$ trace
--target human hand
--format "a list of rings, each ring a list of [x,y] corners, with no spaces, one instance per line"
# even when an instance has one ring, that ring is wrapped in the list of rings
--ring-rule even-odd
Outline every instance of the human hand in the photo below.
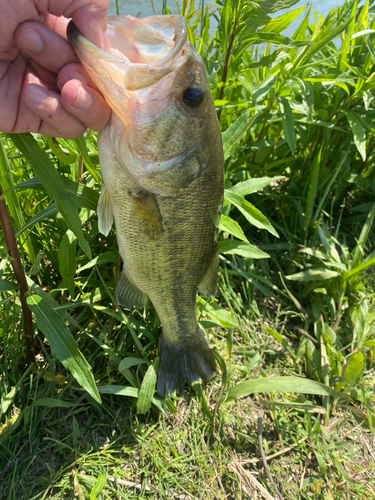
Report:
[[[103,46],[102,34],[106,27],[108,0],[0,0],[0,131],[12,133],[34,132],[55,137],[72,138],[81,135],[88,127],[94,130],[100,130],[108,123],[110,110],[104,99],[93,86],[66,38],[66,27],[71,17],[84,36],[99,47]]]

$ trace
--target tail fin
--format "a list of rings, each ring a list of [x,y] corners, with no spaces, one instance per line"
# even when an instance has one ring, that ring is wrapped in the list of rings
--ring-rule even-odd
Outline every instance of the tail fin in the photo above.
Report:
[[[159,395],[163,398],[171,394],[175,391],[179,391],[187,382],[191,383],[202,380],[209,379],[213,374],[215,370],[215,361],[212,353],[208,346],[201,330],[197,327],[196,335],[191,339],[180,344],[175,345],[167,343],[163,335],[160,350],[160,361],[158,371],[158,377],[157,388]]]

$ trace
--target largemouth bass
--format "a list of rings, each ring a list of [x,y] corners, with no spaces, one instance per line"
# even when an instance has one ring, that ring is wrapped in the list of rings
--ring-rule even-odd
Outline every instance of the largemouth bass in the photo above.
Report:
[[[186,25],[182,16],[168,16],[154,16],[142,19],[131,17],[110,17],[107,33],[111,48],[111,53],[99,49],[85,39],[71,21],[68,28],[68,37],[87,73],[102,93],[112,110],[110,122],[99,135],[98,147],[103,183],[98,207],[99,229],[105,236],[110,230],[114,218],[119,249],[124,265],[115,293],[119,304],[127,308],[144,308],[148,296],[155,308],[162,325],[157,389],[162,398],[180,390],[184,384],[210,378],[215,370],[215,361],[197,321],[196,312],[196,290],[207,296],[215,294],[218,264],[217,231],[223,196],[223,154],[220,130],[203,62],[187,38]]]

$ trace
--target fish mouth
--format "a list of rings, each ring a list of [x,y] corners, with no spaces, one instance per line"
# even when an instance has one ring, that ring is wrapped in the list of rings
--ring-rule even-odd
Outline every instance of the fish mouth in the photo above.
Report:
[[[81,62],[92,79],[106,97],[108,92],[113,92],[113,84],[120,85],[124,90],[134,91],[148,87],[156,83],[162,78],[178,68],[185,62],[188,54],[186,25],[183,17],[178,15],[170,16],[152,16],[144,19],[140,19],[130,16],[109,16],[108,21],[107,34],[111,47],[111,53],[100,49],[84,38],[74,23],[70,21],[67,30],[67,35]]]

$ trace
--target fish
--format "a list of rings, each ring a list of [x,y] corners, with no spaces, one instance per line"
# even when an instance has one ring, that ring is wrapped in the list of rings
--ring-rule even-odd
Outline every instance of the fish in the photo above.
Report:
[[[67,36],[89,77],[101,92],[112,111],[109,123],[98,135],[98,151],[103,183],[98,204],[99,231],[107,236],[114,221],[123,268],[116,287],[116,299],[121,306],[128,309],[143,309],[149,298],[156,311],[162,326],[157,377],[157,392],[164,398],[180,391],[185,384],[208,380],[215,372],[215,360],[197,320],[196,305],[197,291],[204,296],[215,296],[219,261],[217,238],[224,193],[224,160],[220,128],[203,61],[188,39],[185,19],[179,15],[140,17],[124,16],[108,17],[107,34],[111,51],[100,49],[85,39],[72,21],[68,25]]]

